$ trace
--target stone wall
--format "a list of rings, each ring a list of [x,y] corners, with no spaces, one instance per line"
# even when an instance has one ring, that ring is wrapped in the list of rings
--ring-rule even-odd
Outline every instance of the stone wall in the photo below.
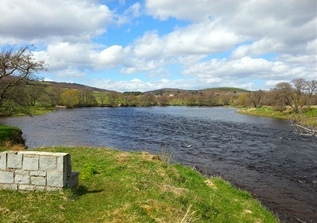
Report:
[[[64,188],[74,187],[78,187],[78,172],[71,172],[71,158],[69,154],[65,153],[35,152],[37,151],[8,151],[0,153],[0,188],[14,190],[36,190],[43,191],[60,190]]]

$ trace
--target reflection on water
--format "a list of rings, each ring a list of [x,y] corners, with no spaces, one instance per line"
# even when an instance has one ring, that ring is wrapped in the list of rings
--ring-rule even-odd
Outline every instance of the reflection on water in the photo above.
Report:
[[[237,185],[250,191],[277,214],[281,219],[290,222],[299,222],[296,218],[308,222],[317,222],[317,138],[301,137],[293,134],[288,122],[273,119],[249,116],[235,113],[235,109],[228,108],[174,107],[154,107],[150,108],[92,108],[65,110],[63,109],[43,116],[10,118],[0,119],[0,122],[21,127],[27,144],[30,148],[55,145],[61,145],[74,146],[78,145],[89,146],[106,146],[128,151],[135,150],[146,150],[153,153],[158,153],[164,148],[172,153],[175,161],[192,166],[204,173],[210,175],[220,175]]]

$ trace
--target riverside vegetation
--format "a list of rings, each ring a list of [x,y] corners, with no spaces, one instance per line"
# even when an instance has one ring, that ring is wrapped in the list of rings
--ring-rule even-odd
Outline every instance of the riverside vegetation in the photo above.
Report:
[[[15,222],[141,222],[180,222],[184,223],[199,222],[279,222],[273,215],[247,192],[237,189],[218,177],[207,178],[191,168],[160,159],[166,155],[152,155],[145,152],[125,152],[104,148],[73,148],[55,147],[36,149],[40,151],[63,152],[71,153],[72,159],[72,168],[80,173],[80,186],[75,190],[68,189],[60,192],[23,192],[0,190],[0,197],[1,206],[0,211],[0,222],[8,223]],[[1,146],[2,151],[9,148]]]
[[[298,134],[313,136],[317,136],[317,106],[312,106],[301,109],[303,110],[299,113],[295,113],[290,109],[292,108],[286,108],[283,110],[277,110],[273,107],[269,106],[262,106],[264,107],[256,108],[242,108],[237,111],[240,113],[250,115],[266,117],[273,118],[288,120],[290,120],[294,128],[294,132]]]
[[[299,114],[293,113],[289,108],[282,111],[277,110],[273,107],[267,106],[262,106],[264,107],[256,108],[242,108],[238,110],[239,113],[257,116],[267,117],[280,119],[289,120],[296,120],[300,119],[303,124],[312,126],[317,127],[317,106],[313,106],[303,109],[303,111]]]

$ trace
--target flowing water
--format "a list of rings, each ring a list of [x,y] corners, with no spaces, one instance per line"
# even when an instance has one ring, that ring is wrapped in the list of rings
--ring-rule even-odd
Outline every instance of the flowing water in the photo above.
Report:
[[[280,218],[284,222],[317,222],[317,138],[300,136],[294,134],[292,129],[287,121],[237,114],[233,108],[177,107],[153,107],[149,108],[104,108],[62,109],[46,115],[31,117],[0,118],[0,123],[21,127],[28,148],[56,145],[79,146],[96,146],[111,147],[127,151],[148,151],[152,153],[168,152],[172,154],[175,161],[195,168],[207,176],[218,175],[228,180],[233,184],[249,191]]]

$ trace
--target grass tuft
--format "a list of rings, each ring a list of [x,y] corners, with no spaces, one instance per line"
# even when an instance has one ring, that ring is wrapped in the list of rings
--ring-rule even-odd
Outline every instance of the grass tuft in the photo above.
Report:
[[[191,211],[192,205],[190,205],[187,209],[187,210],[184,216],[180,221],[180,223],[193,223],[198,221],[199,220],[196,216],[195,218],[196,211]]]

